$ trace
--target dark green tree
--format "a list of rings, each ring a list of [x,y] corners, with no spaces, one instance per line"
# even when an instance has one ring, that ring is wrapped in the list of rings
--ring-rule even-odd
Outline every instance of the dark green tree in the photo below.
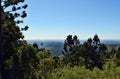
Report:
[[[64,56],[63,62],[64,61],[66,63],[68,63],[72,65],[76,64],[77,66],[77,61],[80,61],[78,59],[80,58],[76,57],[77,55],[77,51],[75,51],[79,49],[77,48],[81,45],[80,44],[78,37],[75,35],[73,38],[72,35],[68,35],[64,43],[64,50],[62,52]]]
[[[34,42],[33,47],[36,47],[34,48],[38,49],[38,45],[35,43]]]
[[[21,29],[18,25],[19,23],[23,23],[23,21],[19,19],[20,20],[16,19],[21,17],[21,19],[26,17],[27,15],[25,11],[25,10],[27,7],[27,5],[26,4],[22,6],[17,5],[20,3],[22,3],[25,1],[23,0],[0,0],[0,70],[2,79],[6,79],[11,78],[9,74],[10,73],[10,69],[8,68],[7,70],[6,67],[5,61],[10,59],[16,52],[15,53],[15,49],[18,49],[16,48],[18,47],[14,46],[20,42],[17,40],[22,39],[23,39],[24,36],[22,34]],[[28,26],[24,26],[26,27],[22,29],[24,30],[27,30],[28,28]],[[21,13],[19,13],[19,10],[23,10],[23,12]]]
[[[71,63],[69,64],[73,66],[75,65],[79,65],[79,66],[84,64],[86,67],[87,68],[92,70],[94,67],[98,67],[98,68],[102,69],[102,67],[105,62],[107,57],[107,53],[106,52],[107,48],[106,45],[101,43],[99,38],[98,35],[96,35],[92,38],[94,39],[90,38],[85,42],[83,44],[79,45],[76,44],[77,37],[75,35],[72,39],[72,36],[70,35],[66,38],[64,48],[66,48],[67,51],[63,52],[64,55],[65,53],[64,62],[68,64]],[[68,39],[69,37],[69,41],[72,41],[70,42],[69,43],[71,44],[68,44]]]
[[[96,35],[93,37],[93,41],[90,37],[87,41],[87,42],[84,43],[83,46],[85,50],[84,56],[85,60],[85,64],[87,68],[91,69],[95,67],[95,66],[101,69],[102,69],[102,67],[106,60],[106,52],[107,48],[106,45],[101,43],[99,38],[98,35]]]
[[[100,44],[100,40],[97,34],[95,34],[93,40],[93,42],[96,46]]]
[[[117,66],[120,66],[120,46],[116,52],[116,57],[115,62]],[[114,50],[114,52],[115,52],[115,51]]]
[[[72,35],[68,35],[65,41],[64,42],[64,48],[63,52],[62,52],[64,56],[68,56],[74,47],[81,45],[80,44],[78,37],[75,35],[73,38]]]

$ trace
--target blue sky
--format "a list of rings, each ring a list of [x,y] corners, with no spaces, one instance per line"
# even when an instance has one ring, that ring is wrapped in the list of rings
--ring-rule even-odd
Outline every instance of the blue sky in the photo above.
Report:
[[[67,35],[71,34],[72,35],[76,35],[80,38],[78,39],[86,39],[90,37],[92,37],[96,34],[98,34],[101,39],[120,39],[120,0],[33,0],[26,0],[26,2],[28,5],[27,11],[28,15],[26,19],[24,19],[24,25],[28,25],[29,26],[29,30],[25,32],[24,31],[25,39],[65,39]]]

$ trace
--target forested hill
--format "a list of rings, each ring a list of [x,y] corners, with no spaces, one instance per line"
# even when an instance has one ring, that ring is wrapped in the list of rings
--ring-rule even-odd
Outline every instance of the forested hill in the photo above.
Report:
[[[50,49],[52,55],[57,55],[58,56],[62,54],[61,52],[62,52],[64,44],[64,40],[28,40],[26,41],[30,44],[37,43],[39,48],[46,48]],[[102,43],[107,44],[105,45],[109,48],[113,48],[117,49],[120,45],[120,40],[101,40]],[[80,40],[80,43],[82,44],[87,40]]]

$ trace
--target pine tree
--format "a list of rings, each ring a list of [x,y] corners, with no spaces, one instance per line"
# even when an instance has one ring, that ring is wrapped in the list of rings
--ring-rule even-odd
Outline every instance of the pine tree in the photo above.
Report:
[[[7,78],[11,76],[9,74],[8,72],[10,71],[5,68],[6,67],[4,63],[7,59],[11,59],[9,58],[15,53],[14,49],[15,51],[15,44],[18,44],[19,41],[17,40],[22,39],[25,37],[22,34],[21,29],[18,25],[18,24],[23,23],[23,21],[19,19],[16,19],[21,17],[21,19],[26,17],[27,15],[25,11],[26,7],[27,9],[27,4],[26,4],[22,6],[17,5],[24,2],[24,0],[0,0],[0,71],[2,79],[9,79]],[[25,28],[21,28],[24,30],[27,30],[28,28],[28,26],[25,26]],[[21,13],[19,13],[19,10],[23,10],[23,12]]]

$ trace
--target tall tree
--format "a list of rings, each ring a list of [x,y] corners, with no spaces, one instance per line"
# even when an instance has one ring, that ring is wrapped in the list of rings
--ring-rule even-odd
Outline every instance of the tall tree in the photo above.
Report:
[[[92,38],[94,39],[90,38],[85,42],[83,44],[79,45],[76,44],[76,40],[78,40],[77,36],[74,36],[72,39],[72,35],[70,35],[66,38],[64,46],[64,51],[66,51],[62,53],[65,55],[65,56],[63,60],[64,62],[68,64],[69,63],[71,63],[69,64],[73,66],[76,65],[83,65],[83,64],[87,67],[85,68],[94,69],[92,68],[97,67],[101,69],[102,69],[102,67],[106,60],[106,52],[107,48],[106,45],[101,43],[99,38],[98,35],[96,35]]]
[[[73,38],[72,35],[68,35],[65,41],[64,42],[64,48],[63,53],[65,56],[69,55],[73,48],[80,45],[80,43],[78,37],[75,35]]]
[[[23,0],[0,0],[0,70],[2,79],[8,79],[8,77],[6,77],[10,74],[8,74],[6,68],[5,70],[5,66],[4,62],[12,56],[15,52],[14,51],[14,47],[16,46],[14,46],[18,41],[18,40],[23,38],[24,36],[22,34],[20,27],[18,25],[19,23],[23,23],[23,21],[21,20],[16,19],[19,18],[25,18],[27,15],[25,11],[25,10],[27,7],[27,5],[26,4],[22,6],[17,5],[20,3],[22,3],[25,1]],[[26,27],[22,29],[24,30],[27,30],[28,28],[28,26],[24,26]],[[23,10],[22,14],[21,12],[20,14],[18,10]]]
[[[77,55],[77,53],[76,53],[78,46],[79,48],[80,43],[78,37],[75,35],[73,38],[72,35],[68,35],[64,43],[64,48],[62,52],[64,56],[64,57],[63,61],[66,63],[70,63],[72,65],[78,63],[76,62],[80,60],[77,60],[80,58],[76,57]],[[64,61],[64,60],[65,60],[66,61]]]
[[[93,43],[96,45],[100,44],[100,40],[97,34],[95,34],[93,39]]]

